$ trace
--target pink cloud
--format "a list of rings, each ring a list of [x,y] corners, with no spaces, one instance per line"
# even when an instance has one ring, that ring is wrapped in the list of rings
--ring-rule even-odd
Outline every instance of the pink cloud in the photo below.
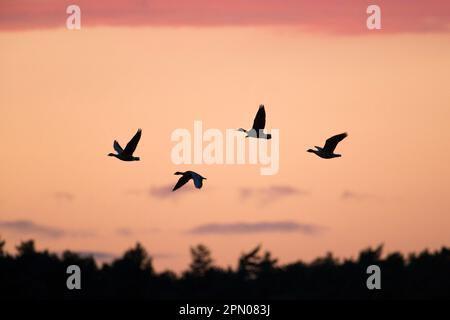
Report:
[[[186,0],[182,1],[168,0],[41,0],[1,0],[0,5],[0,30],[25,30],[43,28],[61,28],[65,26],[66,15],[66,7],[71,4],[80,5],[82,12],[82,26],[86,27],[103,25],[112,26],[262,26],[286,25],[295,26],[311,31],[342,33],[357,33],[366,32],[366,9],[369,4],[378,4],[382,11],[382,32],[450,32],[450,2],[446,0],[413,1],[407,0],[320,0],[316,1],[304,0]]]

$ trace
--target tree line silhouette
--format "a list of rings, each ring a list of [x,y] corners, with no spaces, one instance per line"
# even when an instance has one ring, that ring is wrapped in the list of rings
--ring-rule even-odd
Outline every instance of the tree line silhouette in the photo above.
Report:
[[[236,268],[215,266],[210,250],[202,244],[190,248],[191,262],[187,270],[178,275],[171,271],[156,272],[153,267],[151,257],[139,242],[119,258],[99,266],[92,256],[85,256],[66,250],[60,255],[45,250],[37,251],[33,240],[25,241],[16,247],[17,252],[14,256],[4,251],[5,241],[0,240],[0,299],[106,299],[110,298],[141,299],[282,299],[397,299],[450,298],[450,249],[445,247],[435,252],[425,250],[418,254],[411,254],[406,258],[400,253],[392,253],[382,257],[382,245],[361,251],[357,259],[346,259],[339,261],[330,253],[309,263],[299,262],[280,265],[270,252],[264,251],[258,246],[240,256]],[[69,265],[78,265],[81,269],[81,290],[67,290],[66,282],[69,275],[65,272]],[[367,267],[375,264],[381,268],[381,290],[367,290],[366,281],[370,274],[366,273]]]

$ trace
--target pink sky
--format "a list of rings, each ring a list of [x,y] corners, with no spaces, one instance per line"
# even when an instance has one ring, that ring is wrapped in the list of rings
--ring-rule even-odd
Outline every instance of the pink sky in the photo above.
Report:
[[[65,21],[64,14],[67,6],[73,4],[80,6],[83,16],[83,23],[87,26],[99,25],[104,26],[226,26],[287,25],[300,27],[310,31],[349,33],[367,32],[365,25],[367,7],[372,4],[379,5],[382,11],[384,32],[449,32],[450,3],[445,0],[415,1],[401,0],[392,1],[388,0],[371,1],[365,0],[347,0],[343,1],[333,0],[324,1],[292,0],[194,0],[183,1],[163,0],[99,0],[95,1],[85,0],[74,1],[68,0],[42,0],[38,1],[22,0],[5,0],[0,3],[0,28],[4,30],[23,30],[60,27]]]
[[[407,9],[427,21],[439,21],[430,29],[399,23],[408,20],[396,6],[394,10],[401,19],[389,25],[387,16],[381,31],[359,33],[365,26],[365,10],[361,11],[360,23],[353,29],[336,21],[312,18],[326,5],[311,6],[310,24],[300,28],[294,22],[280,26],[281,17],[293,11],[294,1],[281,5],[269,0],[256,9],[258,19],[251,16],[251,6],[227,5],[228,12],[240,12],[239,19],[225,19],[224,27],[218,28],[192,8],[202,8],[202,0],[182,9],[169,5],[158,19],[160,26],[136,18],[132,0],[128,11],[122,2],[112,2],[124,16],[99,10],[91,11],[90,4],[82,5],[82,30],[72,32],[64,28],[65,10],[57,14],[50,0],[41,9],[22,1],[2,1],[0,15],[8,14],[8,19],[1,19],[0,46],[0,132],[4,153],[0,169],[0,232],[10,251],[21,240],[35,238],[39,247],[57,251],[69,249],[115,256],[139,241],[154,255],[157,269],[185,269],[189,262],[189,247],[199,243],[209,246],[217,263],[234,266],[240,253],[260,243],[284,263],[298,259],[310,260],[329,251],[345,258],[370,245],[385,244],[388,251],[399,250],[405,252],[437,248],[450,243],[450,147],[448,74],[450,69],[450,38],[443,26],[448,24],[448,6],[433,0],[427,8],[411,4]],[[259,165],[208,165],[176,166],[170,160],[172,130],[179,128],[193,129],[194,120],[202,120],[205,128],[227,129],[249,126],[260,103],[267,105],[267,127],[280,129],[280,172],[273,176],[259,176]],[[126,163],[107,156],[116,138],[124,145],[139,127],[144,130],[136,154],[142,158],[140,162]],[[193,169],[208,178],[202,191],[191,189],[175,194],[165,192],[177,181],[173,171]],[[305,151],[312,146],[320,145],[327,137],[345,131],[350,135],[338,147],[342,159],[322,160]],[[332,10],[342,10],[343,21],[355,14],[334,6]],[[46,14],[40,18],[23,18],[33,11]]]

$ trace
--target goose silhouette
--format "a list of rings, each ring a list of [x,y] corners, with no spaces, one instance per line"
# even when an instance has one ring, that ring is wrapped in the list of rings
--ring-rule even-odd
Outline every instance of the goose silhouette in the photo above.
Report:
[[[248,130],[248,131],[242,128],[237,129],[242,132],[248,133],[246,137],[251,137],[265,139],[271,139],[271,134],[266,134],[263,132],[265,127],[266,119],[266,114],[265,110],[264,105],[261,104],[255,117],[254,120],[253,124],[252,129]]]
[[[202,181],[207,179],[195,172],[191,171],[181,172],[178,171],[173,174],[175,175],[182,175],[172,190],[173,191],[177,190],[178,189],[184,185],[191,179],[192,179],[196,188],[198,189],[202,188],[203,183],[204,182]]]
[[[111,153],[108,154],[108,156],[112,156],[117,158],[123,161],[138,161],[141,159],[138,157],[133,156],[133,154],[138,144],[141,137],[142,130],[138,129],[137,133],[134,136],[128,143],[125,148],[123,150],[119,143],[115,140],[113,146],[117,154]]]
[[[337,157],[341,157],[341,154],[334,154],[334,151],[338,143],[347,137],[347,133],[344,133],[333,136],[326,140],[326,142],[323,148],[316,146],[314,147],[318,150],[310,149],[308,149],[307,152],[315,153],[318,156],[325,159],[329,159]]]

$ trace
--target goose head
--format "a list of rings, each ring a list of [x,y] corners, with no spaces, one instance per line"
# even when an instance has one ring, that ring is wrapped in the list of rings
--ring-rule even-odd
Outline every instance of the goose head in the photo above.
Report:
[[[117,154],[111,153],[109,153],[108,156],[118,157],[117,156]]]
[[[242,128],[238,128],[240,129],[236,129],[236,131],[247,133],[247,130],[246,130]]]

